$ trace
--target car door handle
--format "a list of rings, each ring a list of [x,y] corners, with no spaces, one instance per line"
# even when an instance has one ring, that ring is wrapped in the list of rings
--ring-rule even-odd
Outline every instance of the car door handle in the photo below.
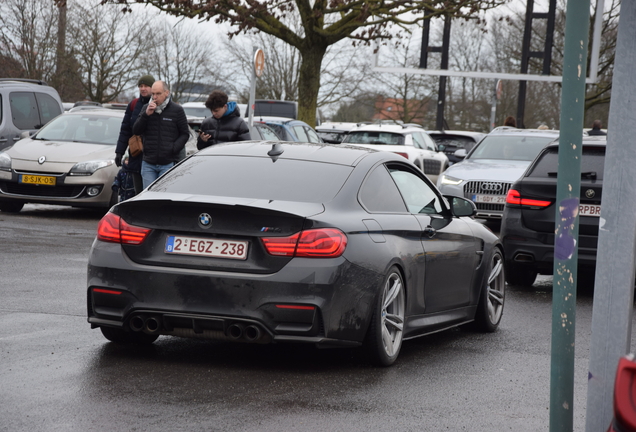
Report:
[[[0,142],[7,142],[7,139],[5,138],[0,138]]]
[[[425,228],[424,227],[424,232],[427,237],[430,238],[434,237],[435,236],[437,231],[430,225]]]

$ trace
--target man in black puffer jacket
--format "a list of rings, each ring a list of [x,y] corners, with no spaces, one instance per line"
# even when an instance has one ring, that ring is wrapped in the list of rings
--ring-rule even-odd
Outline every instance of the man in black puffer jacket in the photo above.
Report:
[[[171,101],[169,88],[164,81],[156,81],[152,87],[152,100],[142,108],[142,113],[138,118],[133,127],[133,134],[143,136],[143,160],[141,170],[144,189],[148,187],[151,183],[171,168],[188,140],[189,132],[186,116],[182,107],[178,104]]]
[[[122,167],[122,158],[128,147],[128,142],[133,134],[133,125],[142,111],[143,106],[148,104],[151,98],[151,88],[155,81],[154,77],[150,75],[144,75],[138,80],[139,96],[128,104],[121,126],[119,138],[116,147],[116,155],[115,162],[118,167]],[[137,194],[143,189],[141,176],[142,154],[133,157],[130,155],[128,161],[127,170],[131,173],[134,183],[134,193]]]
[[[235,102],[228,102],[228,96],[223,91],[215,90],[209,96],[205,105],[212,113],[212,117],[206,118],[202,123],[200,129],[200,134],[197,141],[197,148],[200,150],[206,147],[216,144],[226,142],[249,140],[251,139],[247,123],[241,118],[240,111]]]

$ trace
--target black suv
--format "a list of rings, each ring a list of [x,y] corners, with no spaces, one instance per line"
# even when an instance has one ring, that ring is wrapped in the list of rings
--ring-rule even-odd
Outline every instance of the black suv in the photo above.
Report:
[[[553,274],[558,158],[558,140],[546,146],[521,177],[512,186],[507,195],[500,233],[505,253],[505,272],[507,282],[513,285],[528,286],[533,284],[537,274]],[[595,268],[602,194],[606,143],[606,136],[583,137],[579,213],[578,265],[581,273],[593,273]]]

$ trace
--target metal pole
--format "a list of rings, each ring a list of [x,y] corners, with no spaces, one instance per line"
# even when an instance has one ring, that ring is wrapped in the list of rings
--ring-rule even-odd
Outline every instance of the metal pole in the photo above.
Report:
[[[613,75],[613,92],[610,106],[603,186],[602,206],[599,233],[592,322],[592,329],[588,383],[586,419],[586,432],[607,431],[612,415],[614,381],[618,359],[630,351],[635,271],[636,224],[633,217],[636,212],[636,202],[632,197],[636,196],[636,147],[633,142],[636,131],[636,76],[633,69],[636,64],[636,1],[622,2]]]
[[[496,116],[497,96],[497,92],[498,82],[500,81],[495,81],[494,89],[492,99],[491,113],[490,126],[490,130],[493,130],[495,127]]]
[[[573,411],[576,294],[578,249],[579,211],[582,133],[583,127],[588,37],[588,26],[580,24],[589,22],[589,0],[567,0],[561,106],[557,190],[557,196],[554,256],[550,395],[550,432],[569,432],[573,431]]]
[[[249,106],[248,104],[249,109],[248,124],[251,128],[253,125],[253,119],[255,107],[255,95],[256,79],[257,79],[255,66],[254,65],[254,56],[258,48],[254,47],[253,49],[252,64],[252,69],[250,90],[249,97]]]
[[[438,99],[437,109],[436,126],[436,130],[444,130],[445,128],[444,114],[446,91],[446,76],[440,76],[439,82]],[[443,33],[443,38],[441,62],[441,69],[448,69],[449,53],[450,30],[451,26],[451,18],[447,15],[445,18]]]

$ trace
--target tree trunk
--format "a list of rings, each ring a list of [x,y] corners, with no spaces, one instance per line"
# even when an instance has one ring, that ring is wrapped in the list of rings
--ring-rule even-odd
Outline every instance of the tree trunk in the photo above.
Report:
[[[317,103],[320,86],[320,74],[322,61],[326,52],[326,47],[322,47],[314,45],[311,45],[299,51],[302,59],[299,73],[298,92],[298,118],[313,127],[316,126]]]

